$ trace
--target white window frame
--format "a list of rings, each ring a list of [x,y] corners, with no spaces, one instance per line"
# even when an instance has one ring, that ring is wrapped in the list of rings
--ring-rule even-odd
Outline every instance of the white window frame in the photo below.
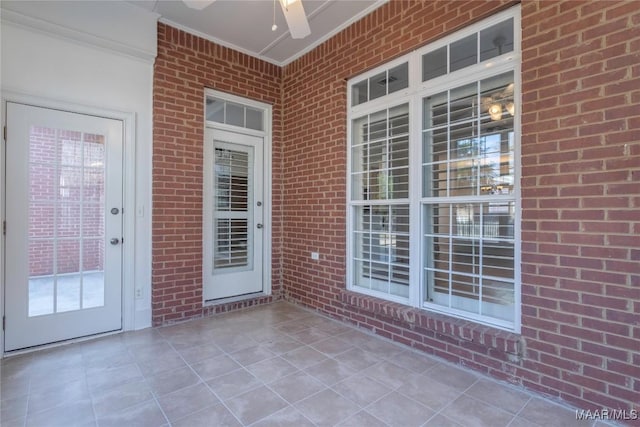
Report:
[[[347,86],[347,203],[347,257],[346,270],[348,290],[425,310],[438,312],[513,332],[520,333],[521,305],[521,250],[520,225],[521,221],[520,166],[521,104],[520,100],[521,72],[520,58],[521,52],[521,39],[520,6],[516,5],[437,41],[350,79]],[[514,75],[514,102],[517,107],[513,125],[514,137],[514,191],[515,207],[514,230],[514,322],[507,322],[424,302],[423,251],[422,239],[423,233],[421,210],[425,199],[422,194],[422,100],[425,96],[512,71]],[[354,282],[354,259],[355,251],[353,234],[356,222],[356,206],[369,205],[371,200],[352,200],[352,151],[353,121],[362,116],[399,105],[409,103],[409,184],[410,240],[409,244],[410,262],[410,274],[409,298],[404,298],[356,286]],[[422,82],[422,58],[424,54],[513,17],[514,33],[514,51],[480,62],[457,71]],[[409,84],[407,88],[352,107],[352,85],[409,61]],[[385,204],[405,203],[407,199],[389,199]],[[489,202],[493,200],[484,196],[477,201]]]

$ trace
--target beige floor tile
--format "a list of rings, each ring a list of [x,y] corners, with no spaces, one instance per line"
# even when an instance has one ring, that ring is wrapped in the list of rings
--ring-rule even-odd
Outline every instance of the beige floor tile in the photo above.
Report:
[[[423,427],[467,427],[467,425],[462,425],[452,420],[441,414],[437,414],[431,418]],[[470,418],[469,422],[473,422]]]
[[[172,423],[172,427],[241,427],[242,425],[230,411],[226,407],[221,404],[216,404],[178,420]]]
[[[179,350],[178,353],[182,356],[186,363],[191,364],[213,357],[219,356],[224,352],[213,343],[208,343],[208,344],[190,347]]]
[[[138,362],[138,365],[142,373],[145,377],[149,377],[168,371],[186,367],[186,364],[181,356],[177,352],[172,352],[168,354],[160,354],[156,356],[156,358]]]
[[[442,410],[441,414],[463,425],[469,425],[471,419],[474,426],[483,427],[502,427],[507,426],[514,417],[513,414],[504,411],[467,396],[463,395]]]
[[[423,424],[433,416],[435,412],[423,405],[396,392],[394,392],[383,397],[366,408],[368,412],[390,425],[408,427],[417,427]]]
[[[146,361],[155,359],[160,355],[164,356],[176,353],[172,346],[168,342],[164,341],[159,341],[151,343],[136,344],[129,347],[129,351],[136,361]]]
[[[356,346],[360,346],[365,344],[375,337],[369,334],[363,332],[356,329],[351,328],[348,330],[341,334],[337,335],[340,338],[346,341],[351,343]]]
[[[364,375],[355,375],[331,387],[340,394],[356,403],[362,407],[364,407],[378,400],[392,391],[392,389]]]
[[[22,418],[17,418],[5,421],[2,421],[1,425],[3,426],[1,427],[25,427],[26,423],[26,417],[20,417]]]
[[[158,397],[181,389],[198,384],[202,380],[193,371],[190,367],[186,367],[170,371],[146,378],[151,389]]]
[[[317,364],[305,369],[305,371],[328,386],[330,386],[349,377],[355,373],[355,371],[340,363],[333,359],[328,359]]]
[[[380,362],[380,358],[359,348],[354,348],[334,356],[334,359],[345,365],[355,371],[360,371],[368,368]]]
[[[27,415],[27,410],[28,396],[24,396],[8,399],[4,399],[0,401],[0,425],[10,420],[13,420],[18,418],[22,419]]]
[[[313,343],[311,346],[315,349],[330,357],[343,353],[353,348],[353,345],[343,340],[338,337],[330,337],[330,338]]]
[[[417,373],[421,374],[438,364],[436,360],[426,355],[417,353],[416,351],[410,350],[407,350],[393,355],[386,359],[398,365]]]
[[[237,362],[243,366],[247,366],[260,361],[274,357],[276,355],[264,346],[259,344],[245,349],[240,350],[229,355]]]
[[[143,377],[137,364],[133,363],[130,364],[114,368],[94,370],[87,370],[87,381],[91,391],[96,391],[110,388],[144,378]]]
[[[106,416],[113,413],[117,413],[122,410],[132,406],[138,405],[153,399],[153,395],[145,379],[133,382],[124,384],[108,390],[93,393],[93,402],[95,414],[98,418]]]
[[[577,427],[584,427],[585,421],[576,419],[575,411],[561,406],[540,398],[534,397],[527,403],[522,411],[518,415],[521,419],[543,426],[547,426],[560,425],[568,427],[576,426]]]
[[[331,335],[318,329],[314,327],[310,327],[310,328],[297,332],[289,334],[294,339],[308,345],[329,338]]]
[[[263,386],[226,401],[226,405],[237,418],[246,425],[250,424],[267,417],[284,408],[289,405],[281,397],[266,387]]]
[[[231,353],[251,347],[255,346],[259,344],[246,336],[237,334],[233,334],[225,333],[225,335],[222,335],[216,338],[215,342],[218,347],[227,353]]]
[[[28,395],[30,387],[30,381],[29,376],[25,378],[1,379],[0,382],[0,398],[3,400],[16,398],[26,396]]]
[[[52,408],[48,410],[28,415],[26,422],[26,427],[48,427],[46,426],[59,427],[83,426],[95,425],[95,419],[91,401],[88,399],[84,399]]]
[[[81,362],[76,366],[53,366],[50,371],[42,371],[34,372],[31,378],[31,383],[30,385],[31,389],[40,389],[77,381],[82,380],[86,377],[86,372]]]
[[[321,353],[308,346],[305,346],[284,354],[281,357],[286,360],[293,365],[300,369],[303,369],[316,364],[327,359],[327,357]]]
[[[437,411],[450,404],[460,397],[463,392],[459,389],[446,385],[432,379],[426,374],[424,375],[415,375],[410,378],[402,385],[397,389],[400,393],[417,401],[436,411]]]
[[[103,353],[98,351],[94,351],[83,354],[83,363],[85,367],[90,370],[115,368],[127,365],[135,362],[135,360],[124,345],[117,345],[118,352],[106,351]]]
[[[170,394],[163,396],[158,399],[163,411],[168,419],[172,422],[213,405],[220,402],[209,390],[205,384],[201,383],[200,384],[179,390]]]
[[[82,379],[60,384],[52,385],[32,390],[29,395],[28,408],[28,413],[33,414],[64,404],[72,403],[89,397],[89,390],[85,379]]]
[[[384,384],[393,389],[398,388],[407,382],[412,377],[415,375],[413,372],[388,361],[383,361],[363,371],[364,374]]]
[[[160,427],[168,422],[155,400],[150,400],[141,404],[118,411],[114,411],[107,414],[102,417],[98,417],[98,425],[101,427]]]
[[[465,394],[491,405],[496,406],[503,410],[516,414],[525,406],[530,399],[530,395],[524,392],[511,387],[507,385],[484,379],[480,379],[467,390]]]
[[[345,420],[360,410],[357,404],[341,396],[332,390],[325,390],[299,402],[294,405],[299,411],[318,426],[333,426]]]
[[[392,343],[377,337],[370,337],[370,339],[363,342],[358,345],[362,349],[380,358],[389,359],[405,351],[405,349],[394,343]]]
[[[231,398],[255,388],[262,386],[263,382],[244,369],[240,369],[215,378],[206,382],[209,386],[220,399],[227,400]]]
[[[365,411],[360,411],[337,425],[339,427],[387,427],[388,424],[375,417],[369,413]]]
[[[207,380],[220,376],[241,368],[242,367],[230,357],[225,355],[215,357],[204,360],[192,365],[192,367],[199,376],[206,381]]]
[[[267,340],[261,342],[262,347],[276,354],[281,355],[289,352],[304,346],[306,345],[296,340],[285,334],[278,332],[278,335],[274,336]]]
[[[424,375],[441,383],[455,388],[464,391],[472,385],[479,379],[478,375],[462,368],[459,368],[446,363],[438,363],[437,365],[427,371]]]
[[[314,427],[314,424],[298,411],[294,408],[289,406],[275,413],[252,425],[252,427]]]
[[[280,357],[274,357],[274,358],[261,361],[247,367],[250,372],[265,383],[269,383],[297,371],[298,369],[287,361]]]
[[[320,392],[326,388],[322,383],[310,375],[302,371],[297,372],[279,379],[269,384],[269,387],[277,393],[289,403],[293,403],[306,398],[311,395]]]

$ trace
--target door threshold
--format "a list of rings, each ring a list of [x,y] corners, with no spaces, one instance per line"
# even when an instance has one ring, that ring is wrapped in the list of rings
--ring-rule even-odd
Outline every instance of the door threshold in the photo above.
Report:
[[[262,291],[261,292],[257,292],[239,295],[231,297],[222,298],[209,300],[204,301],[203,307],[207,307],[225,304],[235,302],[266,297],[271,296]]]
[[[47,350],[87,341],[105,337],[122,333],[123,329],[111,331],[75,338],[31,347],[9,351],[3,354],[1,358],[10,358],[16,356]]]

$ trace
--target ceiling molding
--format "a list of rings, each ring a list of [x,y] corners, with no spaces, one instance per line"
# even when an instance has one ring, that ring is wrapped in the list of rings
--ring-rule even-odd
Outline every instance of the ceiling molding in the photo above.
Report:
[[[220,39],[199,31],[193,29],[165,18],[160,18],[159,22],[170,26],[185,32],[223,46],[251,56],[281,67],[286,65],[267,57],[257,54],[256,53]]]
[[[2,8],[1,19],[2,24],[11,24],[16,26],[25,28],[81,45],[96,47],[100,48],[138,60],[148,63],[154,63],[157,52],[154,45],[154,50],[146,50],[114,40],[71,28],[60,24],[29,16],[4,8]]]

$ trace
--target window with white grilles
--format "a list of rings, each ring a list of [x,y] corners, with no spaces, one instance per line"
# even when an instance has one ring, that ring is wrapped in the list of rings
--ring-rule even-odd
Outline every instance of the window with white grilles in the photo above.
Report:
[[[441,312],[510,330],[519,330],[519,140],[519,7],[515,7],[349,81],[349,242],[348,289],[417,307]]]

